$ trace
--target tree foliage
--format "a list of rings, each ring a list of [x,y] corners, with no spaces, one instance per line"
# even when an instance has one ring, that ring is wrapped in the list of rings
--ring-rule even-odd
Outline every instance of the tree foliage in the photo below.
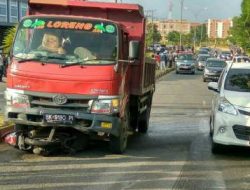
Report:
[[[147,26],[146,42],[147,45],[150,45],[156,42],[160,42],[161,38],[161,35],[156,25],[152,23],[149,23]]]
[[[6,31],[4,35],[3,42],[4,49],[3,50],[4,53],[9,54],[14,38],[16,31],[16,27],[13,27],[7,30]]]
[[[206,26],[204,23],[203,25],[197,26],[192,28],[190,33],[188,34],[182,34],[182,44],[187,45],[192,45],[195,40],[197,45],[203,41],[205,41],[207,38],[206,30]],[[168,42],[174,45],[178,45],[180,40],[180,33],[176,31],[175,31],[168,33],[168,35],[166,37]]]
[[[250,51],[250,0],[243,0],[241,6],[241,10],[242,12],[240,16],[238,17],[234,17],[233,20],[233,26],[230,31],[230,34],[229,41],[240,46],[245,50],[248,51]]]
[[[180,39],[180,33],[176,31],[172,31],[174,32],[169,32],[166,38],[167,38],[167,41],[175,45],[177,45],[179,43]]]

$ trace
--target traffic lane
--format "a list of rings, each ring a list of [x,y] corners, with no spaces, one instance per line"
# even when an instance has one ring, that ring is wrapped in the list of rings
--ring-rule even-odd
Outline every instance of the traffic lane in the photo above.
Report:
[[[154,99],[154,106],[162,109],[152,109],[153,114],[158,116],[165,115],[171,118],[182,116],[184,118],[178,118],[182,120],[184,130],[189,135],[195,132],[185,130],[186,121],[185,117],[191,118],[200,117],[205,117],[199,121],[205,125],[199,124],[205,128],[199,128],[199,132],[196,137],[194,137],[191,145],[187,163],[183,165],[182,172],[173,189],[208,189],[212,188],[229,189],[231,188],[236,189],[250,189],[249,178],[250,178],[249,171],[250,171],[249,164],[250,164],[249,159],[250,153],[249,148],[237,147],[227,147],[222,155],[212,155],[210,151],[211,149],[210,139],[208,136],[209,128],[208,124],[212,97],[214,93],[207,90],[207,83],[202,82],[202,72],[199,72],[195,75],[177,75],[172,72],[172,73],[163,78],[161,82],[158,85],[158,90]],[[188,178],[184,172],[201,170],[207,171],[205,176],[206,181],[201,181],[191,177],[190,175]],[[212,169],[214,169],[214,173],[208,172]],[[177,126],[179,130],[181,125],[172,125]],[[167,86],[169,88],[163,88],[163,86]],[[180,130],[175,132],[180,134]],[[179,120],[177,118],[173,120],[175,121]],[[200,167],[197,163],[201,163]],[[175,80],[175,83],[170,82]],[[151,117],[155,118],[156,116]]]
[[[237,156],[215,156],[211,155],[207,126],[208,121],[206,117],[200,118],[194,118],[177,116],[173,118],[164,117],[160,119],[154,117],[150,123],[150,129],[148,135],[137,135],[132,137],[126,155],[116,155],[108,154],[107,144],[100,143],[93,145],[87,150],[74,156],[63,155],[52,157],[43,157],[31,154],[24,154],[19,151],[17,153],[19,157],[13,158],[11,162],[0,164],[0,185],[1,189],[38,189],[40,188],[49,189],[142,189],[228,189],[237,187],[241,189],[247,188],[240,175],[248,175],[249,159],[240,154]],[[241,173],[242,168],[246,173]],[[184,125],[182,120],[186,121]],[[229,172],[228,176],[224,175]],[[2,151],[0,155],[4,155]]]
[[[128,149],[125,155],[116,155],[108,154],[106,143],[100,143],[93,145],[87,150],[72,157],[65,155],[54,157],[43,157],[31,154],[22,154],[18,151],[19,158],[14,158],[9,162],[0,164],[0,170],[2,171],[0,175],[0,187],[3,189],[37,189],[41,188],[50,189],[108,189],[170,189],[174,186],[180,175],[182,168],[186,164],[189,153],[190,145],[197,133],[197,126],[199,126],[200,119],[186,121],[188,130],[192,131],[192,135],[186,135],[186,131],[181,128],[178,132],[173,128],[174,124],[178,126],[184,124],[181,122],[176,122],[176,119],[163,117],[150,121],[150,129],[148,135],[136,135],[131,137]],[[5,152],[1,152],[0,155],[6,155],[9,148]],[[195,173],[201,175],[205,171],[198,171]],[[190,171],[186,171],[185,174],[189,175]]]

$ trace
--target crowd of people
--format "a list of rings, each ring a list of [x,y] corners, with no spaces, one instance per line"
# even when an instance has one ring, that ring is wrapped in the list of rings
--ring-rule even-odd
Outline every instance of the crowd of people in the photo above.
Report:
[[[175,57],[174,52],[169,51],[169,52],[165,50],[164,52],[156,52],[156,53],[152,55],[152,58],[156,59],[155,60],[157,65],[156,66],[157,69],[163,70],[167,68],[171,68],[173,66],[174,58]]]

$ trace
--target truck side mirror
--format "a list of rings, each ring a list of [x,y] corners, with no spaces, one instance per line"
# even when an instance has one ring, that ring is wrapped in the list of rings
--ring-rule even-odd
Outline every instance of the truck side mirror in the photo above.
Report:
[[[139,55],[139,41],[130,41],[129,44],[129,59],[138,59]]]

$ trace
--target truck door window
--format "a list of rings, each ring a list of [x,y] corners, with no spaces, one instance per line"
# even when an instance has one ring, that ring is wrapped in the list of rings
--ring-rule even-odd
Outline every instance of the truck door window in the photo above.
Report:
[[[124,54],[124,58],[122,59],[128,59],[128,43],[129,45],[128,38],[128,33],[125,33],[124,31],[123,36],[123,42],[124,48],[123,52]]]

